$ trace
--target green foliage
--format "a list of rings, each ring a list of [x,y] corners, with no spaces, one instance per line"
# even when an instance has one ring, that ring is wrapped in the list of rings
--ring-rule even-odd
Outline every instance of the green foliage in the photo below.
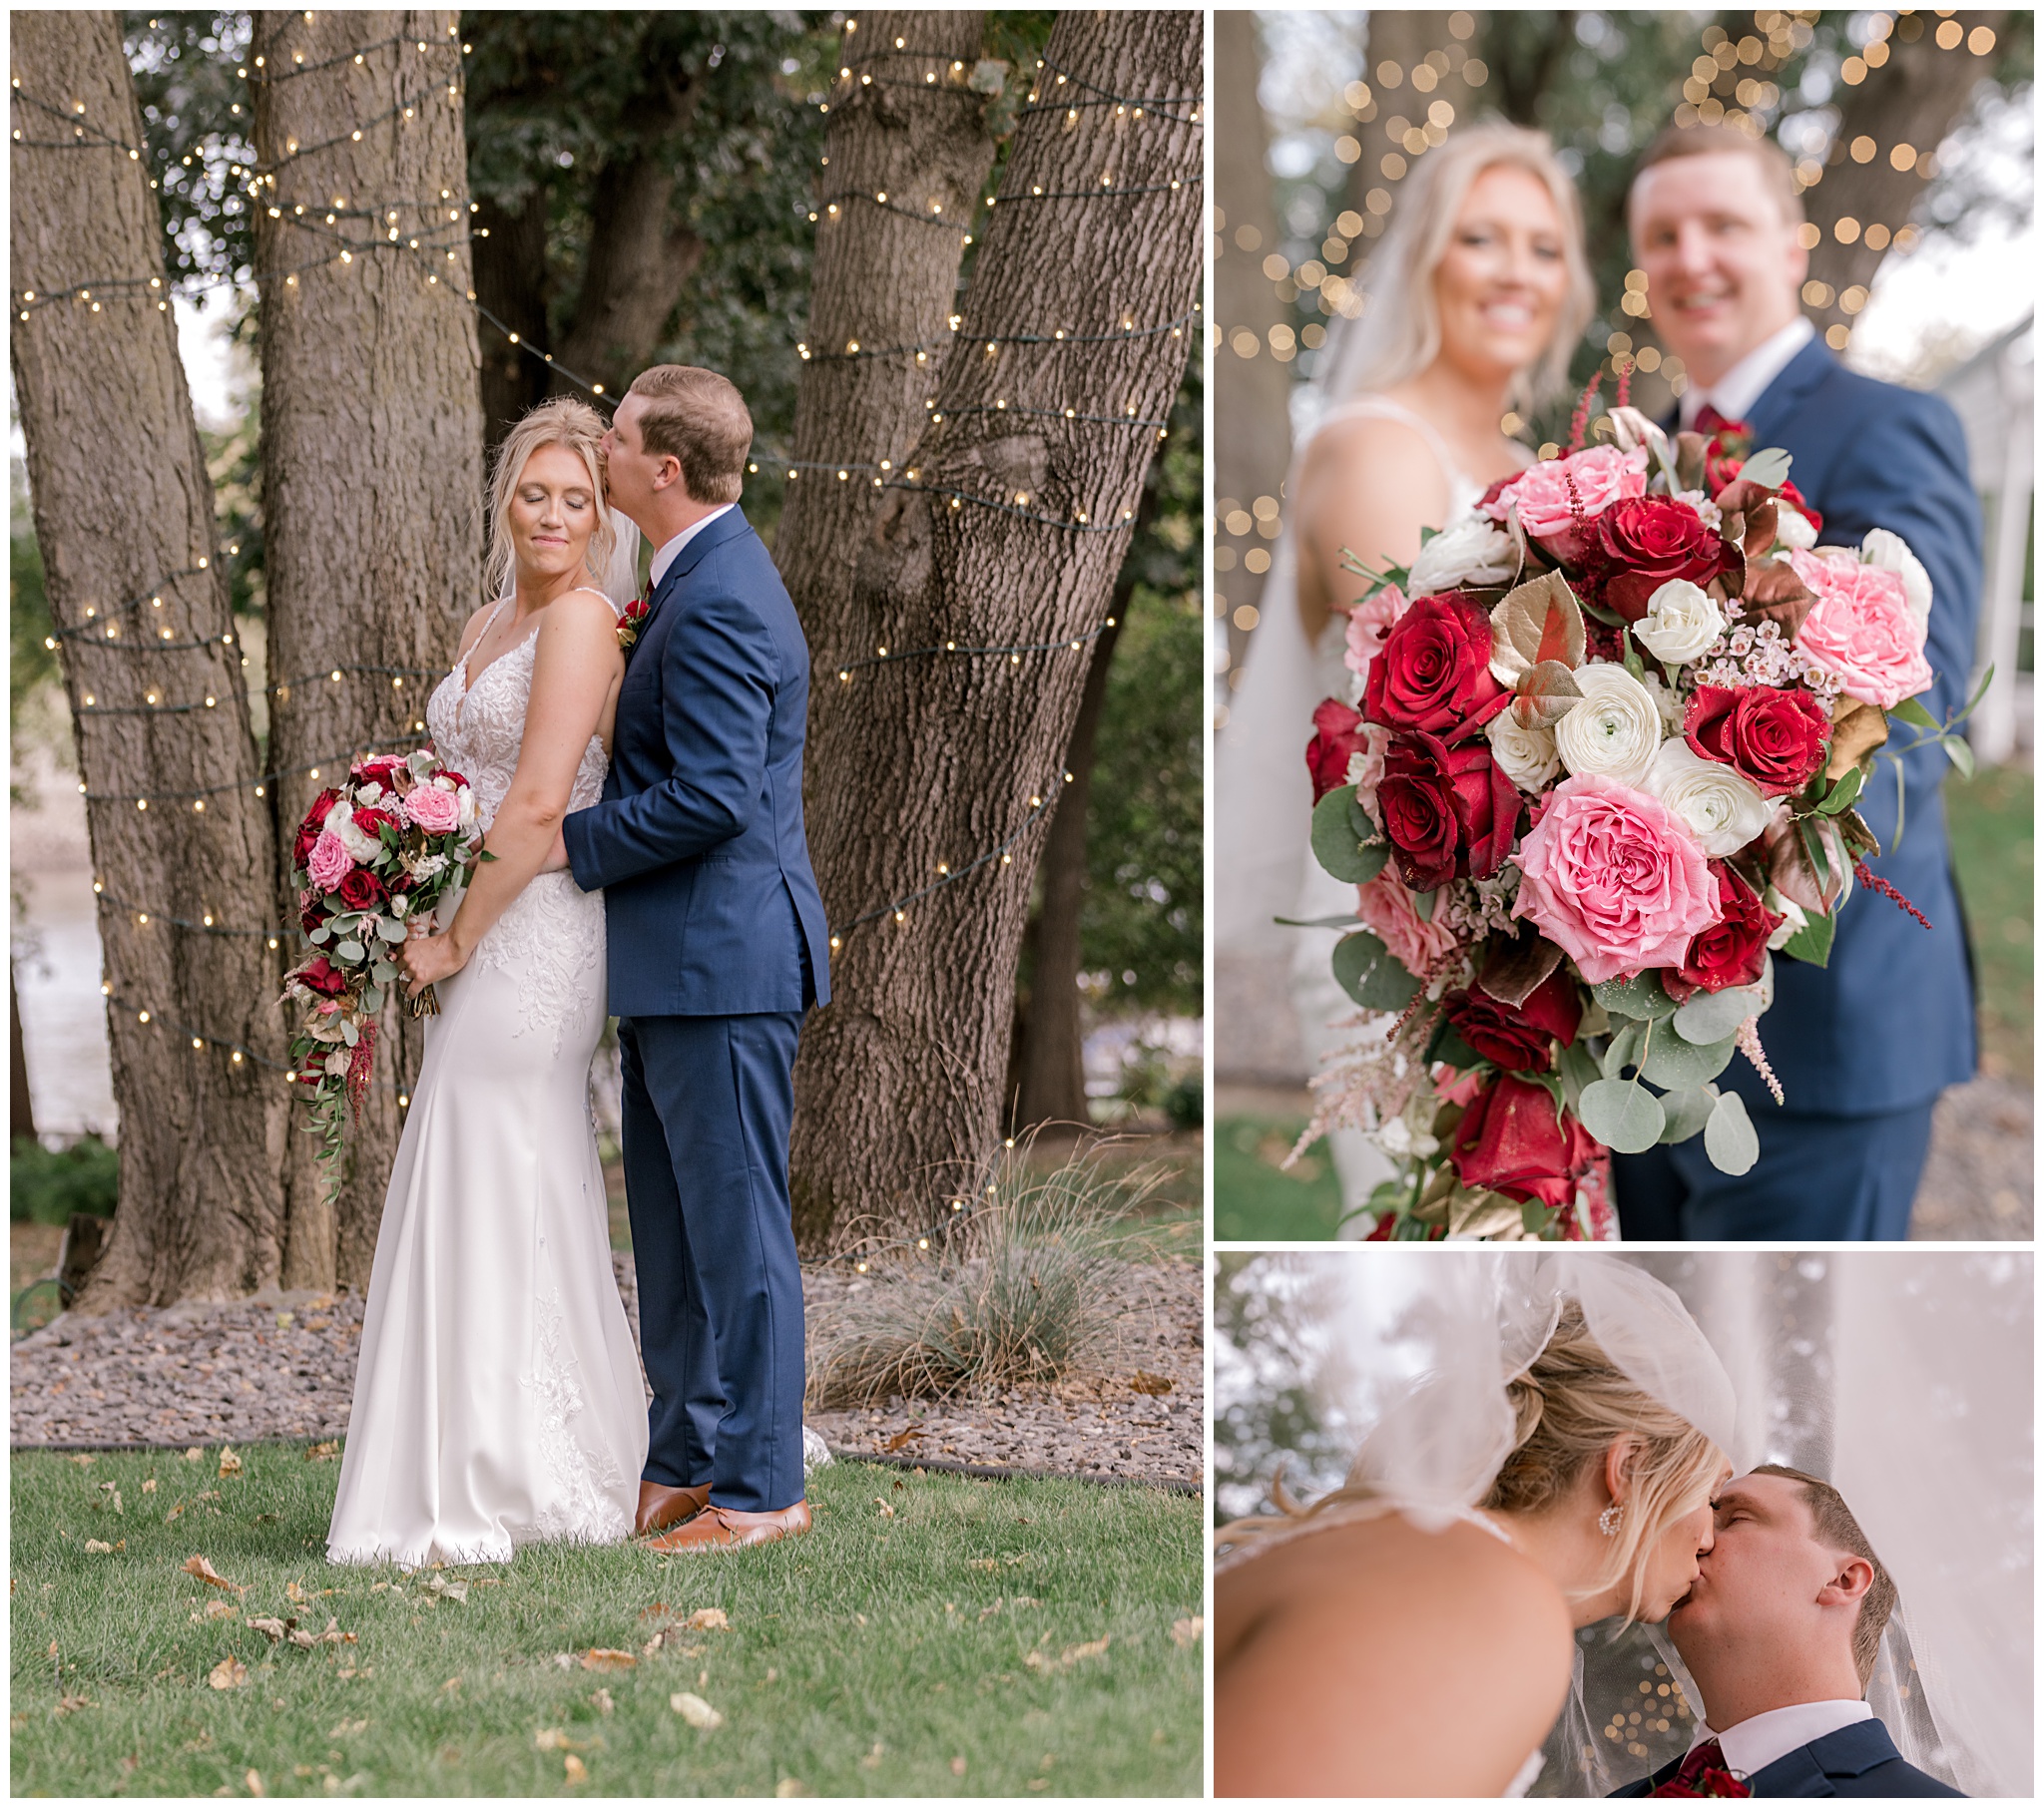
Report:
[[[1288,1170],[1280,1166],[1306,1126],[1303,1119],[1271,1120],[1257,1117],[1233,1116],[1218,1119],[1214,1133],[1214,1233],[1216,1240],[1257,1243],[1333,1239],[1342,1213],[1338,1181],[1326,1141],[1314,1142]]]
[[[10,1165],[10,1221],[65,1226],[74,1212],[112,1217],[116,1210],[118,1190],[118,1158],[115,1150],[95,1135],[87,1133],[63,1150],[51,1151],[30,1135],[12,1137]]]
[[[349,1796],[558,1795],[586,1767],[581,1794],[754,1795],[957,1795],[1025,1796],[1032,1781],[1071,1795],[1199,1794],[1202,1782],[1202,1646],[1173,1639],[1173,1622],[1201,1611],[1204,1537],[1200,1502],[1158,1490],[1036,1480],[994,1483],[838,1461],[808,1479],[815,1529],[803,1539],[706,1559],[657,1560],[639,1547],[528,1546],[509,1564],[468,1569],[465,1600],[431,1587],[456,1573],[333,1570],[322,1561],[339,1468],[289,1445],[247,1449],[238,1477],[166,1453],[101,1455],[86,1468],[56,1454],[16,1453],[11,1468],[13,1725],[10,1780],[16,1794],[161,1796],[264,1793]],[[301,1649],[267,1640],[251,1619],[295,1619],[315,1637],[331,1617],[355,1642]],[[712,1703],[725,1724],[698,1733],[670,1704],[684,1690]],[[555,1659],[595,1648],[631,1650],[637,1663],[596,1673]],[[195,1551],[247,1593],[229,1597],[182,1573]],[[230,1656],[247,1665],[247,1685],[215,1691],[207,1675]],[[729,1630],[682,1631],[692,1609],[717,1605]],[[1105,1637],[1106,1650],[1062,1664],[1061,1653]]]
[[[1174,405],[1168,437],[1151,469],[1155,511],[1130,546],[1122,583],[1134,582],[1109,670],[1091,789],[1087,844],[1088,878],[1081,920],[1082,964],[1102,1002],[1198,1013],[1203,1001],[1203,783],[1202,686],[1204,616],[1201,602],[1202,442],[1202,373],[1196,356]]]
[[[55,681],[59,675],[58,656],[44,644],[54,631],[46,594],[43,565],[30,514],[25,476],[19,460],[10,460],[10,739],[20,741],[22,704],[39,686]]]
[[[1269,1509],[1271,1484],[1281,1474],[1286,1492],[1309,1500],[1340,1482],[1352,1449],[1344,1433],[1323,1420],[1315,1384],[1324,1356],[1313,1335],[1308,1304],[1311,1287],[1309,1258],[1240,1252],[1219,1255],[1213,1297],[1216,1379],[1214,1433],[1215,1517],[1220,1522]]]
[[[1955,873],[1964,909],[1974,964],[1983,1072],[2028,1083],[2033,1071],[2034,825],[2032,772],[2016,767],[1986,767],[1971,779],[1948,778],[1942,791]]]

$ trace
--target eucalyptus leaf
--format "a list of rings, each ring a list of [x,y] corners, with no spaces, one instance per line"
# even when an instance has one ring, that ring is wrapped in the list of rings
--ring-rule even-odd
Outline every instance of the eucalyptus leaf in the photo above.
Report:
[[[1680,1090],[1701,1085],[1716,1078],[1729,1065],[1737,1049],[1737,1036],[1729,1036],[1716,1043],[1700,1045],[1685,1041],[1678,1035],[1661,1034],[1654,1037],[1641,1063],[1641,1075],[1655,1085],[1670,1090]]]
[[[404,942],[408,936],[403,922],[390,918],[378,918],[377,932],[383,941],[395,944]]]
[[[1743,1175],[1755,1165],[1760,1155],[1760,1140],[1742,1099],[1737,1093],[1727,1092],[1719,1096],[1704,1130],[1705,1150],[1715,1167],[1731,1175]]]
[[[1606,1079],[1597,1082],[1583,1091],[1579,1115],[1586,1129],[1601,1143],[1619,1153],[1639,1153],[1658,1142],[1666,1121],[1662,1101],[1637,1083]]]
[[[365,989],[363,996],[363,1005],[365,1010],[373,1015],[382,1009],[384,998],[382,987],[373,985]]]
[[[1699,1045],[1713,1044],[1733,1035],[1748,1018],[1759,1013],[1759,997],[1753,988],[1741,988],[1714,993],[1700,992],[1677,1010],[1672,1023],[1677,1033],[1686,1042]]]
[[[1365,883],[1375,878],[1385,865],[1389,851],[1387,845],[1364,846],[1352,827],[1349,807],[1354,795],[1353,787],[1341,787],[1325,794],[1313,808],[1310,833],[1312,851],[1322,867],[1333,877],[1347,883]]]
[[[1669,1092],[1661,1101],[1666,1119],[1660,1139],[1664,1143],[1673,1144],[1687,1140],[1703,1130],[1712,1114],[1717,1096],[1716,1089],[1706,1086]]]
[[[1433,891],[1411,893],[1411,900],[1415,915],[1423,922],[1431,922],[1437,899],[1437,893]]]
[[[1636,1021],[1622,1020],[1613,1032],[1601,1062],[1601,1074],[1604,1079],[1617,1079],[1626,1066],[1637,1063],[1646,1026]]]
[[[1601,1077],[1597,1061],[1580,1040],[1560,1050],[1557,1059],[1557,1068],[1562,1080],[1565,1105],[1580,1116],[1579,1105],[1582,1092]]]
[[[1360,803],[1359,794],[1349,787],[1347,809],[1349,825],[1359,844],[1381,839],[1377,825]]]
[[[1285,917],[1274,917],[1274,923],[1283,926],[1347,929],[1353,927],[1357,919],[1353,912],[1312,919],[1293,919]]]
[[[350,1048],[356,1047],[359,1039],[359,1031],[354,1023],[343,1017],[339,1025],[342,1042]]]
[[[360,941],[350,939],[342,941],[335,951],[340,960],[352,965],[361,963],[365,957],[365,949]]]
[[[1332,952],[1332,972],[1338,984],[1359,1005],[1372,1010],[1393,1011],[1402,1010],[1418,990],[1418,980],[1396,961],[1378,938],[1364,931],[1343,937]]]
[[[1670,1016],[1676,1008],[1673,1000],[1669,998],[1656,973],[1650,970],[1629,978],[1602,982],[1592,988],[1593,997],[1614,1016],[1644,1021]]]
[[[400,969],[393,963],[378,959],[371,963],[371,982],[377,985],[389,985],[396,977]]]
[[[309,933],[309,939],[312,944],[319,946],[325,946],[331,939],[331,930],[329,925],[323,923]]]
[[[1782,448],[1767,448],[1755,452],[1744,461],[1739,472],[1740,478],[1770,489],[1778,489],[1788,476],[1792,463],[1791,455]]]

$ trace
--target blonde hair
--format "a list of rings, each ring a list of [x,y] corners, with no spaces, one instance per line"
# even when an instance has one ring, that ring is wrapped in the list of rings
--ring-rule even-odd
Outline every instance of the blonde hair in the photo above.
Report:
[[[739,390],[724,376],[700,367],[662,365],[649,368],[633,380],[628,393],[640,395],[647,404],[639,420],[644,451],[656,457],[673,456],[679,461],[688,497],[702,504],[736,504],[742,492],[744,472],[753,437],[753,420]]]
[[[530,457],[544,446],[560,444],[580,456],[589,474],[598,521],[584,557],[591,573],[602,574],[616,545],[616,530],[604,492],[602,442],[608,427],[600,414],[590,405],[571,397],[556,397],[536,405],[515,424],[498,449],[488,497],[490,541],[483,580],[490,598],[502,597],[513,578],[515,551],[509,520],[511,502]]]
[[[1639,1616],[1651,1553],[1667,1529],[1709,1502],[1725,1463],[1712,1439],[1645,1392],[1618,1369],[1589,1334],[1579,1303],[1566,1301],[1553,1334],[1535,1360],[1506,1387],[1515,1418],[1514,1446],[1478,1507],[1495,1512],[1537,1514],[1563,1503],[1590,1464],[1600,1463],[1619,1439],[1638,1440],[1625,1468],[1632,1486],[1599,1572],[1571,1594],[1572,1599],[1588,1599],[1630,1581],[1626,1623]],[[1242,1544],[1345,1503],[1394,1507],[1374,1481],[1353,1474],[1347,1484],[1301,1510],[1274,1483],[1273,1498],[1281,1515],[1235,1522],[1216,1534],[1216,1544]]]
[[[1442,145],[1419,160],[1380,246],[1370,259],[1363,280],[1395,274],[1400,280],[1372,293],[1366,318],[1347,322],[1334,352],[1333,400],[1393,386],[1425,370],[1440,353],[1442,339],[1433,280],[1460,209],[1477,177],[1500,166],[1522,169],[1546,187],[1561,223],[1567,286],[1550,342],[1532,365],[1514,375],[1508,399],[1515,408],[1530,408],[1567,391],[1571,353],[1595,311],[1595,288],[1586,253],[1581,209],[1575,188],[1546,134],[1493,119],[1449,135]]]

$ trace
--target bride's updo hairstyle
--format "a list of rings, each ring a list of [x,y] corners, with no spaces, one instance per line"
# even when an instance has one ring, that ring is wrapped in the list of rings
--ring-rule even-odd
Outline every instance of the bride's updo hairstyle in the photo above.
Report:
[[[1627,1469],[1632,1485],[1600,1574],[1580,1592],[1586,1599],[1618,1585],[1631,1575],[1627,1622],[1639,1616],[1649,1555],[1669,1527],[1709,1501],[1724,1467],[1725,1458],[1711,1438],[1649,1395],[1617,1368],[1591,1336],[1580,1304],[1570,1299],[1563,1307],[1553,1335],[1529,1368],[1507,1385],[1507,1395],[1514,1414],[1516,1444],[1479,1506],[1487,1510],[1538,1515],[1559,1505],[1571,1494],[1587,1468],[1601,1463],[1614,1442],[1630,1436],[1639,1441]]]
[[[1441,331],[1433,281],[1468,190],[1485,171],[1502,166],[1523,170],[1548,189],[1561,225],[1568,285],[1550,342],[1535,364],[1515,374],[1508,396],[1513,407],[1527,410],[1566,391],[1571,353],[1595,311],[1595,289],[1585,250],[1581,208],[1574,185],[1544,132],[1490,120],[1450,134],[1441,146],[1420,158],[1402,188],[1390,226],[1360,279],[1370,296],[1363,316],[1344,321],[1330,349],[1326,392],[1333,401],[1394,386],[1426,369],[1441,350]]]
[[[604,573],[615,545],[616,530],[604,493],[602,444],[608,425],[593,406],[571,397],[556,397],[536,405],[519,420],[498,448],[487,500],[490,541],[484,572],[485,593],[493,599],[503,596],[511,586],[516,554],[510,528],[510,506],[530,457],[543,446],[559,444],[579,455],[588,471],[598,520],[585,559],[592,572]]]

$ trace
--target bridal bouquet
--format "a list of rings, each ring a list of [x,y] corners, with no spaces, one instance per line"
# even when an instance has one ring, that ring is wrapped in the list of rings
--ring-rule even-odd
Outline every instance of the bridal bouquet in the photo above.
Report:
[[[1578,407],[1572,449],[1493,486],[1468,517],[1427,538],[1410,568],[1377,573],[1347,619],[1351,703],[1328,697],[1314,711],[1312,850],[1329,874],[1356,886],[1357,906],[1332,954],[1334,977],[1359,1006],[1394,1020],[1329,1060],[1307,1143],[1333,1126],[1363,1129],[1401,1167],[1371,1198],[1375,1237],[1612,1237],[1605,1156],[1702,1135],[1711,1161],[1735,1175],[1758,1159],[1758,1138],[1740,1096],[1713,1083],[1742,1054],[1781,1100],[1758,1030],[1773,995],[1772,952],[1823,965],[1853,879],[1919,914],[1862,864],[1877,842],[1853,807],[1897,718],[1964,759],[1967,750],[1914,699],[1933,679],[1924,653],[1932,587],[1902,540],[1876,529],[1857,550],[1816,546],[1822,520],[1790,484],[1786,452],[1750,452],[1734,434],[1668,436],[1619,398],[1611,444],[1580,451],[1595,386]]]
[[[415,919],[427,919],[485,853],[469,782],[425,749],[355,762],[345,783],[317,795],[295,834],[293,862],[300,926],[315,952],[285,975],[283,999],[301,1005],[288,1078],[309,1106],[312,1124],[321,1135],[329,1200],[338,1187],[345,1105],[356,1120],[371,1076],[377,1024],[389,988],[403,980],[397,954]],[[430,986],[408,1006],[414,1016],[438,1011]]]

